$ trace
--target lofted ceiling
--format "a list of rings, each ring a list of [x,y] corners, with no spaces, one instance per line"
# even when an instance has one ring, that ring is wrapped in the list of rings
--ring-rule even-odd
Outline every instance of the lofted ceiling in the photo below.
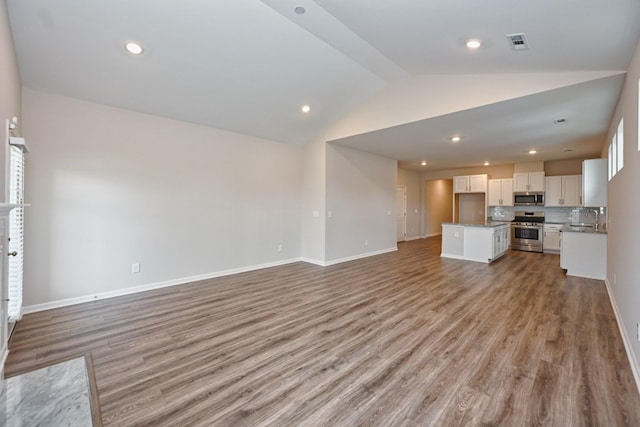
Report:
[[[166,1],[6,0],[23,85],[34,89],[298,145],[321,139],[398,159],[403,167],[428,170],[532,160],[526,153],[535,147],[541,160],[598,156],[605,140],[607,128],[624,81],[624,74],[640,36],[640,3],[636,0],[539,0],[531,2],[459,0],[366,0],[254,0]],[[525,32],[529,50],[512,50],[505,35]],[[125,41],[136,40],[144,46],[144,54],[135,57],[124,50]],[[473,52],[464,45],[469,38],[481,39],[482,46]],[[457,145],[447,141],[453,135],[463,136]],[[554,125],[553,118],[567,118],[566,124]],[[310,113],[300,112],[303,104],[311,105]],[[422,160],[430,162],[426,168],[419,165]]]

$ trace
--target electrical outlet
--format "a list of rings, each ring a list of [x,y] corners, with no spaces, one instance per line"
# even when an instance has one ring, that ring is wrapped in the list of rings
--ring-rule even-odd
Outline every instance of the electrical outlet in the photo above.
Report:
[[[637,325],[637,339],[640,343],[640,322],[638,322]]]
[[[133,263],[131,266],[131,272],[134,273],[139,273],[140,271],[140,264],[138,263]]]
[[[369,242],[367,239],[364,241],[364,245],[367,246],[368,246]]]
[[[283,247],[282,244],[278,244],[280,245],[277,245],[277,252],[282,252]]]

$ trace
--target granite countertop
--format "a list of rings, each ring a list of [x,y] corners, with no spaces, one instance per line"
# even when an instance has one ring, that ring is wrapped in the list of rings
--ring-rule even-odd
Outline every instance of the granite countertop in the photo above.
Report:
[[[475,227],[481,227],[492,228],[510,224],[506,221],[486,221],[488,222],[480,223],[471,223],[449,222],[443,222],[442,225],[452,225],[456,226]]]
[[[601,228],[597,229],[593,226],[577,225],[566,224],[559,230],[562,232],[575,232],[579,233],[602,234],[607,234],[606,229]]]

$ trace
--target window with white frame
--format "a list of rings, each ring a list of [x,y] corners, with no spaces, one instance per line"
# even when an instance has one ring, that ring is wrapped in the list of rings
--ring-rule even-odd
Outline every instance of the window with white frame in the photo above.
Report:
[[[617,158],[617,169],[618,173],[623,167],[624,163],[624,119],[621,119],[618,125],[616,136],[617,142],[617,151],[618,149]]]
[[[608,147],[608,179],[611,180],[622,168],[624,164],[624,134],[623,130],[624,126],[624,119],[621,119],[619,123]]]
[[[15,322],[21,318],[22,312],[23,280],[23,259],[24,237],[24,206],[19,206],[11,210],[9,217],[9,240],[8,249],[10,257],[8,259],[8,317],[10,322]],[[24,170],[25,160],[24,155],[27,150],[24,144],[16,144],[10,143],[9,150],[10,175],[9,178],[9,203],[16,204],[24,204]],[[16,138],[17,141],[23,141],[22,138]]]

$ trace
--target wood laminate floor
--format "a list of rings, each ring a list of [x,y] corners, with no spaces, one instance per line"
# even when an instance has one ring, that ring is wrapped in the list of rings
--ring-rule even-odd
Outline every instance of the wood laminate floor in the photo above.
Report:
[[[430,238],[400,244],[397,252],[323,268],[300,263],[26,315],[13,336],[5,372],[10,376],[89,352],[92,357],[104,426],[213,426],[301,425],[356,426],[494,425],[499,426],[640,426],[640,400],[603,281],[566,277],[559,268],[559,256],[512,251],[491,265],[440,258],[440,239]]]

